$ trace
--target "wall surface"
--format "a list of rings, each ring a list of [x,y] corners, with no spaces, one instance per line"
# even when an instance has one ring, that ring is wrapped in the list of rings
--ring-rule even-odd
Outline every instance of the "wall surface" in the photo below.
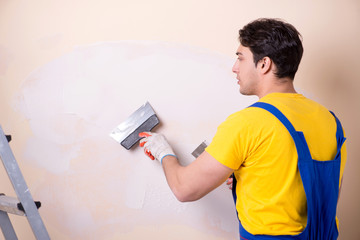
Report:
[[[357,59],[360,53],[358,45],[360,38],[360,2],[356,0],[284,1],[218,1],[212,0],[189,1],[142,0],[126,1],[46,1],[0,0],[0,124],[6,133],[12,135],[12,149],[34,198],[42,202],[40,213],[52,239],[211,239],[238,239],[237,224],[231,193],[224,184],[201,200],[190,203],[179,203],[168,188],[160,164],[148,160],[138,146],[128,152],[110,137],[108,133],[148,100],[162,122],[155,130],[165,134],[184,165],[194,160],[191,152],[204,140],[210,142],[219,124],[230,114],[245,107],[258,99],[241,96],[231,67],[236,58],[237,32],[246,23],[260,17],[282,18],[296,26],[302,34],[305,53],[295,81],[298,91],[332,109],[341,120],[347,134],[348,159],[338,210],[340,222],[340,239],[359,239],[360,197],[359,157],[360,131],[359,127],[360,113],[360,63]],[[20,239],[35,239],[25,218],[10,216]],[[0,168],[0,191],[13,196],[14,191],[4,169]]]

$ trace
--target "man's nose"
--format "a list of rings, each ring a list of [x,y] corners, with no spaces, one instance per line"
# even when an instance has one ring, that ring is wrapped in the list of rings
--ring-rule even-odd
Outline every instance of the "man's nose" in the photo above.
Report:
[[[234,73],[238,73],[238,61],[236,61],[233,66],[232,68],[232,72]]]

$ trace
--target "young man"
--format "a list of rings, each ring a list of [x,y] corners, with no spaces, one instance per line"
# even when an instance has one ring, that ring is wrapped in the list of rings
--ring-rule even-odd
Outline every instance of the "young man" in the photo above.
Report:
[[[244,95],[255,95],[259,97],[259,101],[253,105],[231,115],[220,125],[212,142],[194,162],[185,167],[180,165],[177,158],[163,135],[152,133],[141,133],[142,139],[140,143],[148,156],[161,162],[170,188],[180,201],[193,201],[199,199],[220,185],[233,174],[234,178],[233,193],[240,225],[240,239],[337,239],[338,233],[336,215],[336,209],[340,185],[346,160],[345,140],[340,122],[326,108],[296,92],[294,88],[293,81],[303,54],[303,49],[299,33],[292,25],[276,19],[259,19],[248,24],[239,31],[240,45],[236,52],[237,58],[233,70],[240,86],[240,93]]]

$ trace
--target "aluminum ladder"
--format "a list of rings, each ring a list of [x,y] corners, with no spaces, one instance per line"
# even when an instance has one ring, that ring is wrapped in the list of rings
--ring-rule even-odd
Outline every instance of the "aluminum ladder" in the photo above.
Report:
[[[0,125],[0,157],[6,170],[10,180],[17,195],[17,198],[5,196],[4,194],[0,194],[0,226],[3,234],[6,240],[18,240],[17,236],[9,218],[8,213],[14,214],[26,217],[37,240],[46,240],[50,239],[49,235],[42,220],[38,211],[39,203],[34,201],[22,174],[8,142],[11,140],[11,136],[4,134],[3,130]]]

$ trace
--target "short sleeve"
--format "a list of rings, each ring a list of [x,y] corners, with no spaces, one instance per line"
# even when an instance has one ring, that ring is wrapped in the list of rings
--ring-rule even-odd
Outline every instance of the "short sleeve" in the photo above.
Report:
[[[243,155],[243,151],[241,151],[241,125],[241,121],[235,116],[231,116],[219,126],[215,135],[211,143],[205,150],[218,161],[224,165],[234,170],[239,169],[244,159]]]

